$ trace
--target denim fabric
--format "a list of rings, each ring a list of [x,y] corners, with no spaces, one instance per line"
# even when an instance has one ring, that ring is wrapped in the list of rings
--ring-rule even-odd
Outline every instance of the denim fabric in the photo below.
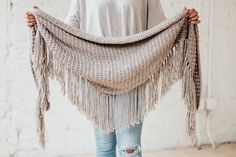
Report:
[[[117,145],[119,152],[120,157],[142,157],[141,142],[141,133],[143,124],[141,120],[139,123],[129,128],[123,128],[115,131],[108,134],[106,134],[94,125],[93,124],[95,138],[96,140],[96,157],[116,157],[116,145]],[[129,151],[130,149],[135,151]]]

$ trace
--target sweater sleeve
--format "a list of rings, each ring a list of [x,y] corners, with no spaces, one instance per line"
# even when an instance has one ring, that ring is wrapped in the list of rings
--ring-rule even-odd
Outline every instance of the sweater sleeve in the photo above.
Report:
[[[148,0],[147,11],[147,29],[148,29],[158,24],[162,21],[166,19],[166,17],[163,11],[163,10],[160,0]]]
[[[76,28],[80,29],[80,16],[79,7],[79,3],[78,1],[80,0],[71,0],[70,5],[70,7],[66,17],[65,16],[64,22],[69,25]]]

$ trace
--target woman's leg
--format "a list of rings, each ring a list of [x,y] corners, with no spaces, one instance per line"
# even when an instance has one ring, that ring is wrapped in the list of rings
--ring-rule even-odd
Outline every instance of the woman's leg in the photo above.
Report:
[[[106,134],[100,130],[100,129],[93,125],[95,138],[96,140],[96,157],[116,157],[116,139],[115,132],[114,132],[107,134]]]
[[[141,120],[140,123],[136,124],[136,125],[129,128],[122,129],[116,130],[116,136],[117,144],[119,149],[120,157],[142,157],[141,142],[141,136],[142,128],[143,124]]]

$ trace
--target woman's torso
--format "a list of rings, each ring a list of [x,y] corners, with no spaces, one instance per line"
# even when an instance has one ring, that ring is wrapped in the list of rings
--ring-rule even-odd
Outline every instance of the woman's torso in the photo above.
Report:
[[[71,7],[65,21],[68,24],[74,27],[79,27],[79,29],[83,31],[94,35],[110,37],[123,36],[134,34],[145,30],[152,27],[160,22],[165,19],[159,0],[71,0],[76,3],[72,3]],[[116,125],[119,126],[119,124],[125,124],[125,119],[129,118],[128,111],[127,114],[123,114],[123,118],[119,115],[125,110],[131,106],[123,103],[125,99],[128,102],[134,102],[138,103],[138,87],[126,93],[121,94],[117,95],[117,102],[114,108],[114,120]]]
[[[147,19],[147,0],[95,0],[97,1],[91,0],[78,0],[78,4],[80,16],[80,29],[88,33],[101,36],[123,36],[137,33],[142,31],[146,29]]]

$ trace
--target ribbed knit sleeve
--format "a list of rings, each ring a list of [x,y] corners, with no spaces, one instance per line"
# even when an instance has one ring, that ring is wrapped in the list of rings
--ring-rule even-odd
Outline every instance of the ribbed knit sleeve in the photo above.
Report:
[[[156,25],[165,19],[166,19],[166,17],[163,11],[162,5],[160,1],[161,0],[148,0],[147,11],[148,12],[147,15],[147,29],[148,29]]]

